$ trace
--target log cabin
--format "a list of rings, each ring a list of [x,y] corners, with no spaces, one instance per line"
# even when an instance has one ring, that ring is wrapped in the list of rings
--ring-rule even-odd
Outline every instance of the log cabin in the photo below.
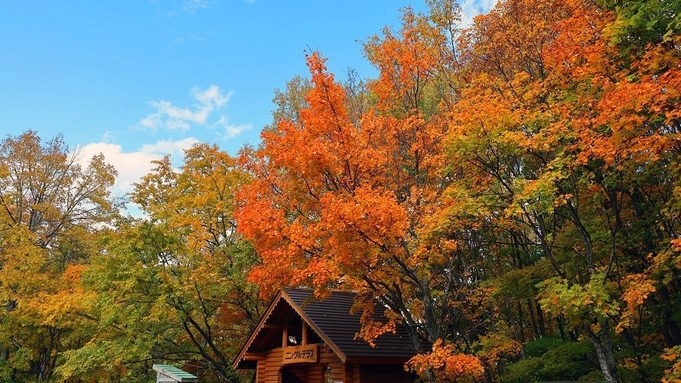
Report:
[[[290,289],[279,292],[272,301],[257,326],[241,349],[232,366],[237,369],[255,369],[255,383],[373,383],[378,382],[411,383],[418,377],[404,369],[404,363],[417,353],[405,328],[398,326],[395,333],[383,334],[376,339],[374,346],[357,337],[361,327],[360,318],[362,313],[350,313],[355,300],[355,294],[351,292],[335,291],[323,299],[316,299],[311,289]],[[383,310],[377,308],[372,319],[384,322]]]

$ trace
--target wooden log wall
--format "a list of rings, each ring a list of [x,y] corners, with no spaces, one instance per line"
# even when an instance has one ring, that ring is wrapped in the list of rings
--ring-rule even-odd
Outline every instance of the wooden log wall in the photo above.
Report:
[[[319,350],[319,359],[318,363],[310,364],[294,364],[285,366],[287,372],[293,375],[303,383],[324,383],[324,374],[327,367],[331,367],[334,380],[346,383],[359,383],[359,366],[345,366],[334,352],[327,345],[320,345]],[[276,348],[269,351],[265,359],[258,361],[256,371],[256,383],[281,383],[283,352],[283,348]]]

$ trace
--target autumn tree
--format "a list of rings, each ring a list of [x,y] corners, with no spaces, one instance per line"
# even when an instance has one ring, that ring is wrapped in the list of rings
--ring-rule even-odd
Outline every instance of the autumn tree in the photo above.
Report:
[[[291,121],[296,122],[300,121],[302,110],[309,109],[309,105],[305,97],[311,89],[312,85],[309,79],[301,76],[296,76],[287,82],[283,90],[277,89],[274,93],[273,103],[276,107],[272,112],[272,116],[275,126],[270,126],[263,128],[266,130],[276,130],[276,124],[280,121]],[[368,89],[367,81],[362,79],[356,70],[348,68],[346,77],[341,84],[344,90],[347,110],[349,118],[354,124],[358,125],[362,117],[369,108],[375,103],[375,99]]]
[[[585,337],[591,341],[606,381],[618,381],[618,369],[642,366],[651,351],[659,356],[660,343],[650,341],[652,333],[663,335],[671,347],[677,324],[667,315],[671,302],[668,288],[675,290],[675,279],[651,279],[652,253],[668,259],[678,223],[678,215],[665,210],[674,200],[675,158],[678,151],[677,92],[676,54],[667,43],[649,46],[644,55],[624,57],[609,32],[618,16],[594,4],[577,1],[542,2],[518,0],[501,2],[491,13],[479,17],[460,39],[465,75],[470,79],[454,109],[447,138],[449,159],[462,175],[448,187],[453,211],[446,215],[451,231],[461,230],[478,232],[478,245],[496,259],[493,284],[499,303],[513,303],[505,322],[516,328],[515,338],[525,344],[527,334],[537,340],[548,328],[538,315],[548,312],[561,336]],[[618,363],[614,352],[616,339],[624,340],[635,363]],[[659,304],[655,320],[644,303],[657,294]],[[468,213],[487,225],[453,221]],[[646,374],[646,367],[634,368],[633,374]],[[523,328],[530,317],[532,334]]]
[[[90,307],[89,315],[94,318],[92,339],[79,349],[68,353],[67,363],[60,369],[61,376],[71,378],[86,378],[101,373],[127,381],[148,379],[151,364],[163,362],[183,365],[200,376],[202,381],[240,381],[230,364],[240,345],[259,319],[263,302],[259,300],[257,288],[245,280],[247,272],[256,259],[251,247],[240,238],[232,215],[235,191],[247,179],[245,173],[237,169],[235,160],[213,145],[199,144],[186,151],[184,163],[179,171],[173,168],[168,157],[154,163],[156,167],[137,184],[131,200],[138,204],[146,216],[138,220],[118,222],[117,231],[106,238],[105,253],[93,260],[92,265],[83,277],[86,287],[97,295]]]
[[[306,56],[311,78],[295,77],[274,97],[273,125],[265,128],[259,148],[244,148],[239,161],[205,143],[188,150],[179,171],[165,158],[139,182],[131,196],[145,214],[144,219],[120,218],[109,192],[116,172],[97,155],[84,168],[58,137],[44,144],[33,132],[3,140],[0,146],[0,262],[0,380],[146,380],[153,362],[173,362],[197,369],[203,381],[236,381],[230,358],[260,317],[263,300],[282,287],[309,286],[321,297],[332,288],[356,291],[363,325],[359,336],[370,342],[400,323],[407,327],[418,354],[405,366],[431,381],[513,381],[544,380],[675,381],[681,372],[681,204],[680,123],[681,73],[678,1],[505,0],[461,30],[461,9],[451,0],[428,0],[426,15],[404,9],[401,30],[386,29],[365,44],[365,55],[378,71],[377,79],[362,79],[351,70],[343,83],[336,80],[318,51]],[[376,299],[386,311],[388,323],[371,322]]]
[[[652,0],[643,1],[637,0],[622,3],[602,1],[598,3],[604,7],[615,12],[616,20],[608,27],[607,32],[625,55],[631,55],[636,56],[642,54],[650,44],[661,44],[671,46],[681,30],[681,16],[679,12],[681,8],[681,4],[676,1]]]
[[[84,318],[77,315],[80,309],[79,298],[85,294],[79,286],[81,272],[96,250],[93,245],[95,236],[117,213],[118,204],[110,193],[117,173],[112,166],[106,164],[102,155],[95,156],[84,166],[80,165],[78,151],[70,152],[60,135],[44,143],[35,132],[28,131],[20,135],[5,137],[0,145],[0,297],[4,307],[0,312],[0,379],[15,381],[47,381],[51,379],[64,351],[79,347],[80,341],[90,336],[80,330]]]
[[[301,76],[297,76],[287,82],[284,90],[275,89],[273,102],[276,107],[272,113],[273,121],[276,122],[283,120],[297,121],[300,117],[300,112],[308,107],[307,101],[305,100],[305,96],[312,87],[309,80]],[[273,126],[268,129],[273,129]]]
[[[427,240],[429,217],[441,207],[443,191],[452,179],[445,166],[442,139],[448,127],[440,111],[447,108],[443,96],[452,97],[454,92],[444,90],[445,79],[439,76],[440,52],[433,43],[434,29],[410,11],[405,10],[402,30],[396,33],[388,30],[367,44],[367,56],[379,70],[379,78],[367,85],[376,102],[357,121],[348,110],[347,92],[326,69],[325,62],[317,52],[307,57],[313,87],[306,95],[307,107],[299,112],[298,118],[278,120],[275,129],[262,134],[262,147],[244,155],[244,166],[254,179],[240,190],[242,205],[237,213],[240,231],[252,242],[263,261],[251,272],[250,279],[260,284],[262,293],[268,295],[278,288],[303,285],[314,287],[321,296],[328,289],[347,289],[359,292],[364,309],[377,297],[389,310],[390,323],[364,322],[361,336],[371,341],[399,321],[409,328],[416,350],[426,353],[422,340],[448,342],[442,349],[454,359],[465,349],[465,341],[457,342],[475,333],[486,311],[481,307],[487,291],[476,284],[476,265],[457,257],[461,254],[451,242]],[[423,368],[423,373],[436,380],[435,369]],[[453,335],[457,348],[451,347]]]

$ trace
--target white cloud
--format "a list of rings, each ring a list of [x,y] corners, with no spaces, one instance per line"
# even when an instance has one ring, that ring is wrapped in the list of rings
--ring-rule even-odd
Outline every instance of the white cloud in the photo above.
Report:
[[[479,0],[481,1],[481,5],[483,9],[484,12],[487,12],[495,6],[498,2],[498,0]]]
[[[155,131],[171,131],[184,133],[194,128],[199,127],[211,130],[224,142],[252,128],[252,124],[232,124],[226,115],[221,112],[230,100],[232,92],[223,92],[217,85],[212,85],[204,89],[196,87],[191,90],[190,94],[196,102],[190,107],[183,107],[175,105],[168,101],[153,101],[149,103],[157,110],[141,119],[135,127]]]
[[[154,144],[148,144],[144,145],[138,150],[134,152],[124,152],[120,145],[103,142],[93,143],[78,147],[81,165],[86,166],[92,157],[101,153],[105,158],[105,162],[114,166],[119,173],[114,188],[114,194],[119,195],[127,194],[133,190],[134,186],[133,184],[140,181],[142,177],[150,172],[154,166],[150,161],[162,159],[166,155],[170,155],[174,163],[181,163],[184,157],[184,150],[188,149],[198,142],[195,138],[186,138],[178,141],[159,141]]]
[[[465,0],[460,3],[462,13],[461,26],[465,28],[471,26],[473,22],[474,17],[482,13],[487,13],[497,4],[498,0]]]
[[[231,96],[231,92],[226,95],[223,95],[219,87],[215,85],[211,85],[210,87],[203,91],[202,91],[196,87],[192,89],[192,94],[197,100],[203,104],[215,104],[215,106],[219,108],[225,105],[229,100]]]
[[[223,133],[217,133],[224,139],[229,139],[234,137],[238,135],[244,131],[252,128],[251,124],[234,125],[230,124],[226,116],[221,115],[219,120],[217,121],[216,125],[222,128]]]
[[[186,131],[192,128],[192,124],[199,125],[206,125],[211,115],[225,106],[232,94],[231,92],[224,94],[217,85],[212,85],[204,90],[196,87],[191,90],[191,95],[198,102],[191,107],[178,107],[167,101],[153,101],[149,103],[157,110],[153,113],[148,115],[139,121],[138,125],[143,128],[154,130],[173,130]]]

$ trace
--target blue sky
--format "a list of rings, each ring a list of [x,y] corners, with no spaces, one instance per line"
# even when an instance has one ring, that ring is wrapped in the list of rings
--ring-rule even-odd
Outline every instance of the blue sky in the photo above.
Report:
[[[272,100],[275,89],[283,89],[287,81],[297,75],[306,75],[305,49],[320,50],[328,60],[329,69],[340,77],[351,67],[363,77],[373,77],[375,73],[363,56],[362,43],[388,25],[399,29],[400,9],[410,5],[417,11],[426,11],[424,0],[128,0],[106,1],[76,0],[7,0],[0,2],[0,133],[14,136],[31,129],[47,140],[61,133],[71,148],[80,147],[85,158],[101,151],[120,173],[117,189],[123,193],[150,169],[149,161],[168,154],[181,163],[182,151],[196,142],[215,143],[233,156],[245,144],[257,145],[261,128],[271,122]],[[492,1],[472,4],[486,12]]]

